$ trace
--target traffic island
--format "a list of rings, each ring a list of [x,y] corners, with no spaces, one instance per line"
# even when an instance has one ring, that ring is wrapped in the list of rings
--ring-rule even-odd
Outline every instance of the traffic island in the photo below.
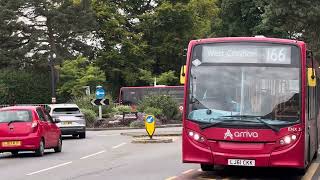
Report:
[[[171,143],[173,142],[173,138],[167,137],[156,137],[151,139],[148,137],[141,137],[137,138],[134,138],[132,141],[132,143],[139,143],[143,144],[152,143]]]
[[[152,136],[156,138],[160,136],[181,136],[182,132],[181,134],[181,131],[164,132],[160,132],[162,131],[156,133]],[[125,133],[120,133],[121,135],[126,136],[131,136],[135,138],[146,137],[150,137],[144,132],[123,132]]]

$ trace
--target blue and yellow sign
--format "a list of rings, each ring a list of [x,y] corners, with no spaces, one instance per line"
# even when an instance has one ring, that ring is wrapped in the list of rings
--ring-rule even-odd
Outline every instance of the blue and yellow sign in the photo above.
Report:
[[[152,115],[146,115],[145,120],[145,127],[148,134],[151,139],[152,139],[152,137],[155,131],[155,117]]]

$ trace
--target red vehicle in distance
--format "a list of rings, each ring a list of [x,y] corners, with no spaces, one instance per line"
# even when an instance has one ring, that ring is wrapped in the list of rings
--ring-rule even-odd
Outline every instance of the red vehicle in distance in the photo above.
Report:
[[[299,169],[303,172],[318,154],[319,89],[319,65],[314,59],[311,51],[307,50],[307,44],[301,41],[286,39],[259,37],[228,37],[224,38],[217,38],[194,40],[189,43],[186,67],[182,67],[181,82],[185,82],[185,90],[183,120],[183,138],[182,151],[184,163],[199,163],[203,171],[209,171],[214,170],[214,165],[270,167],[287,167]]]
[[[53,148],[55,152],[61,152],[62,148],[62,143],[61,132],[59,128],[54,124],[59,122],[59,119],[53,119],[49,114],[43,107],[29,106],[14,106],[10,107],[0,108],[0,152],[10,152],[14,155],[18,155],[19,151],[35,151],[36,156],[43,156],[45,149]]]
[[[125,105],[129,105],[132,107],[132,111],[135,111],[135,108],[138,103],[144,98],[148,96],[155,95],[165,95],[169,96],[176,102],[180,105],[182,106],[183,102],[184,92],[184,86],[161,86],[157,85],[159,86],[151,86],[131,87],[123,87],[120,89],[119,98],[119,104]]]

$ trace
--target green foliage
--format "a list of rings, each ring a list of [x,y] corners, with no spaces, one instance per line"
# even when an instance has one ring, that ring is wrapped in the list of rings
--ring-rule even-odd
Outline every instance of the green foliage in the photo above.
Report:
[[[70,100],[67,102],[71,103],[76,104],[78,105],[80,109],[86,109],[94,111],[97,115],[99,113],[99,109],[98,106],[94,106],[91,104],[91,100],[95,98],[94,95],[89,96],[85,95],[82,96],[74,97]],[[110,105],[106,106],[102,106],[102,111],[104,116],[110,117],[114,112],[113,111],[113,106],[112,99],[109,94],[107,97],[110,101]]]
[[[91,96],[86,96],[87,95],[83,96],[75,97],[74,98],[70,100],[70,103],[78,104],[76,105],[79,106],[80,109],[87,109],[92,110],[96,112],[98,112],[98,108],[97,106],[93,106],[91,103],[91,100],[95,97]]]
[[[112,108],[113,110],[113,112],[117,113],[115,114],[130,113],[131,111],[131,107],[130,106],[120,105],[118,106],[116,106]]]
[[[50,81],[48,77],[48,72],[40,72],[42,71],[34,72],[31,71],[27,72],[22,70],[6,69],[7,70],[0,69],[0,104],[33,104],[48,103],[51,101],[50,88]]]
[[[320,35],[319,37],[320,31],[319,25],[320,21],[320,1],[303,1],[295,0],[287,1],[275,0],[267,1],[263,15],[263,20],[261,24],[257,27],[258,30],[267,35],[273,37],[277,37],[290,38],[302,40],[308,42],[308,48],[314,51],[317,56],[320,56]]]
[[[65,59],[71,59],[80,54],[93,59],[95,45],[87,43],[89,41],[95,41],[96,21],[91,5],[90,0],[67,1],[57,0],[52,1],[42,0],[15,0],[13,1],[1,1],[0,6],[0,60],[0,68],[9,66],[22,68],[31,67],[38,68],[47,66],[48,62],[48,55],[54,53],[57,55],[55,63],[59,64]]]
[[[162,114],[161,115],[165,117],[166,120],[172,119],[179,113],[178,106],[178,105],[171,97],[162,95],[159,95],[155,96],[150,96],[146,97],[139,103],[138,107],[138,111],[143,112],[144,112],[148,109],[146,108],[155,108],[161,110]]]
[[[93,125],[97,117],[97,115],[93,110],[89,109],[81,109],[81,111],[84,115],[86,122],[87,126],[90,127]]]
[[[263,6],[260,6],[259,2],[262,0],[236,0],[238,1],[230,0],[220,0],[219,5],[220,9],[219,14],[221,21],[218,28],[216,26],[217,34],[221,36],[250,36],[254,35],[255,27],[261,23],[262,19],[262,15],[264,10]]]
[[[158,118],[161,114],[162,116],[162,109],[151,107],[147,107],[144,111],[145,113],[151,115],[149,114],[153,115]]]
[[[154,80],[154,76],[151,72],[151,71],[146,70],[142,69],[139,69],[139,80],[141,81],[141,85],[152,85]]]
[[[105,72],[108,85],[113,89],[113,95],[118,94],[118,89],[122,86],[134,86],[149,85],[153,83],[155,77],[160,75],[163,83],[173,85],[177,85],[178,81],[173,77],[177,77],[181,65],[185,64],[184,50],[191,39],[207,37],[212,34],[212,19],[217,16],[218,9],[214,0],[193,1],[185,0],[163,1],[165,0],[151,1],[147,2],[143,0],[133,1],[102,1],[94,0],[93,7],[97,16],[99,27],[99,35],[103,40],[103,48],[97,60],[97,62]],[[123,11],[122,13],[116,10],[120,7]],[[173,76],[171,70],[175,72]],[[169,73],[161,76],[165,72]]]
[[[70,0],[66,1],[58,0],[49,1],[45,0],[5,0],[0,2],[0,68],[13,68],[15,72],[0,72],[0,103],[10,103],[14,101],[23,103],[50,102],[50,90],[48,66],[48,55],[55,53],[57,57],[52,60],[57,69],[62,66],[56,75],[59,80],[58,100],[68,101],[71,96],[82,96],[84,91],[81,86],[88,85],[94,87],[99,83],[103,84],[113,97],[117,96],[119,88],[123,86],[133,86],[152,85],[156,76],[158,84],[177,85],[181,65],[185,64],[184,50],[191,39],[225,36],[251,36],[259,34],[271,37],[290,38],[302,40],[308,43],[308,48],[314,51],[316,55],[320,56],[320,10],[320,1],[247,0],[154,0],[150,1],[142,0],[129,1],[117,0]],[[110,112],[111,108],[103,110]],[[30,88],[31,85],[38,88]]]
[[[78,57],[77,59],[64,62],[60,70],[61,72],[60,76],[61,78],[60,86],[58,90],[59,94],[65,94],[75,96],[80,96],[84,94],[84,91],[83,86],[87,86],[94,87],[99,84],[101,84],[105,81],[105,77],[103,72],[97,67],[90,63],[86,58],[82,57]]]
[[[177,85],[178,83],[178,77],[175,73],[174,71],[167,71],[169,72],[165,72],[160,75],[157,79],[157,83],[159,84],[166,85]]]
[[[135,120],[137,121],[134,121],[130,123],[130,127],[135,128],[144,128],[145,126],[145,125],[144,121],[139,120]]]

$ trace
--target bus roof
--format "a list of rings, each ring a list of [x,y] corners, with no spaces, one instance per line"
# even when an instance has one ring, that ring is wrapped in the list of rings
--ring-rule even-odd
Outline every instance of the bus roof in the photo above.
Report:
[[[241,41],[256,42],[265,42],[276,43],[295,44],[306,44],[302,41],[301,41],[290,39],[272,38],[258,36],[256,37],[228,37],[214,38],[200,39],[196,40],[192,40],[190,41],[190,45],[202,44],[205,43],[224,42],[237,42]]]

